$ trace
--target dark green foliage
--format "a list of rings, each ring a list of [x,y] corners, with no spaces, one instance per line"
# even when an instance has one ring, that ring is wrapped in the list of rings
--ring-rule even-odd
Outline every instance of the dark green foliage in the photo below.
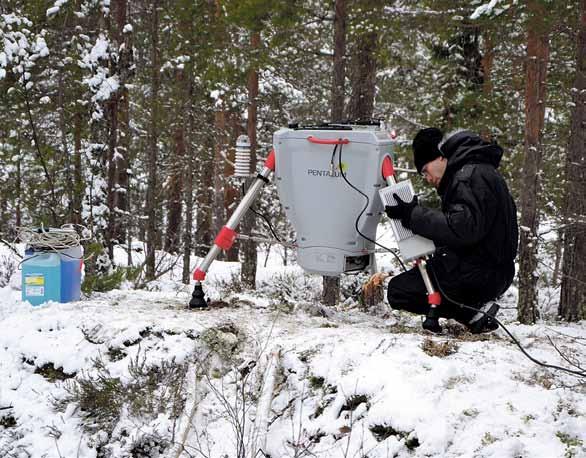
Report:
[[[353,395],[349,397],[346,401],[346,403],[342,406],[341,411],[354,411],[360,404],[365,403],[366,403],[368,407],[368,398],[366,395],[362,394],[363,395]]]
[[[70,382],[65,385],[68,395],[63,399],[59,401],[56,407],[61,408],[65,408],[67,404],[74,402],[79,406],[82,416],[92,419],[98,428],[107,431],[111,431],[120,415],[120,410],[125,401],[126,395],[123,385],[119,378],[112,377],[109,371],[101,360],[94,360],[94,366],[96,370],[95,374],[83,374],[75,380]]]
[[[323,387],[325,381],[323,377],[315,376],[309,376],[308,379],[310,388],[315,389],[313,390]]]
[[[127,356],[126,352],[122,349],[117,347],[112,347],[114,348],[109,348],[106,354],[110,360],[111,361],[116,362],[114,361],[119,361],[123,359]]]
[[[409,450],[413,450],[420,446],[419,441],[415,435],[411,433],[402,431],[395,430],[394,428],[389,425],[374,425],[369,428],[371,432],[379,442],[383,441],[391,436],[395,436],[401,439],[405,439],[405,445]]]
[[[147,365],[145,354],[139,351],[129,363],[129,381],[124,383],[117,377],[112,376],[104,361],[98,358],[94,362],[94,370],[83,374],[65,384],[67,395],[56,402],[56,408],[63,409],[71,402],[79,406],[81,416],[88,420],[85,427],[90,431],[103,431],[110,435],[125,406],[132,417],[153,419],[163,412],[175,419],[183,409],[185,402],[184,382],[187,369],[186,364],[178,364],[173,361],[163,361],[158,365]]]
[[[56,368],[53,363],[47,363],[40,367],[36,367],[34,373],[42,375],[46,379],[51,382],[62,381],[70,379],[75,377],[77,373],[65,373],[62,367]]]
[[[5,428],[3,429],[11,428],[15,427],[17,425],[17,421],[16,420],[12,415],[8,414],[9,415],[4,415],[0,417],[0,427]]]
[[[126,272],[123,268],[114,269],[114,272],[110,274],[100,274],[86,275],[82,285],[82,291],[86,294],[90,294],[93,292],[104,292],[119,288],[122,282],[124,281]]]
[[[94,274],[86,274],[82,286],[82,291],[86,294],[90,294],[93,292],[104,292],[119,288],[124,281],[135,282],[143,270],[141,265],[136,267],[117,267],[110,273],[102,274],[98,273]]]
[[[132,458],[148,458],[162,456],[169,444],[169,441],[157,435],[144,435],[134,444],[130,452]]]

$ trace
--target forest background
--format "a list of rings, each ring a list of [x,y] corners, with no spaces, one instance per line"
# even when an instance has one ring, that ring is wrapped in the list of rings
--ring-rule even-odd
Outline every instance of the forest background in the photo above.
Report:
[[[586,0],[399,1],[353,0],[73,0],[4,0],[0,5],[0,237],[7,245],[15,239],[18,227],[72,223],[86,225],[92,238],[86,245],[86,291],[113,288],[125,278],[135,278],[137,288],[163,274],[162,253],[170,253],[183,262],[183,282],[190,281],[189,254],[204,256],[241,195],[240,185],[231,177],[236,137],[247,133],[253,148],[252,172],[269,152],[274,131],[291,122],[339,121],[380,118],[398,133],[396,149],[400,165],[412,168],[410,142],[418,128],[436,126],[449,131],[463,126],[499,143],[505,151],[501,167],[517,202],[521,229],[518,277],[518,319],[525,324],[535,322],[540,315],[539,287],[559,287],[559,317],[574,322],[586,316]],[[256,244],[242,241],[224,255],[224,260],[242,260],[242,284],[254,289],[257,260]],[[295,237],[281,210],[273,187],[267,187],[257,208],[287,240]],[[251,214],[240,227],[242,233],[271,236],[262,220]],[[114,246],[127,246],[129,268],[113,265]],[[325,279],[324,301],[337,301],[339,281]],[[133,264],[132,253],[144,245],[145,264]],[[414,177],[427,202],[434,200],[431,190]]]

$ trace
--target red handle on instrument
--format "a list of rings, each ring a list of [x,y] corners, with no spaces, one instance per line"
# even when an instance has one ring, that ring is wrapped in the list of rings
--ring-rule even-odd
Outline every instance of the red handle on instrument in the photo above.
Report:
[[[383,160],[382,169],[382,173],[383,177],[385,180],[390,176],[394,176],[395,172],[391,157],[390,156],[386,156]]]
[[[309,141],[316,144],[325,144],[330,145],[343,144],[347,144],[350,142],[349,139],[322,139],[312,136],[308,136],[307,139]]]

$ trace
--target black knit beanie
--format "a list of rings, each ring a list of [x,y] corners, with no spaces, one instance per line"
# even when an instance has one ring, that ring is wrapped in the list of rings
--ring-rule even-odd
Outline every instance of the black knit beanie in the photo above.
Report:
[[[443,132],[437,128],[427,128],[419,131],[414,138],[412,146],[415,166],[418,172],[421,173],[422,168],[429,162],[443,155],[439,149],[439,145],[443,137]]]

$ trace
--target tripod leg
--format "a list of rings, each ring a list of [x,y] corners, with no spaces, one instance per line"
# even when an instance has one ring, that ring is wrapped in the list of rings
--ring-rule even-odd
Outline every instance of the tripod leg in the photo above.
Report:
[[[263,170],[259,173],[240,203],[233,213],[224,227],[222,228],[214,241],[214,244],[194,272],[193,277],[196,282],[189,305],[190,308],[199,308],[207,306],[207,302],[204,297],[203,289],[201,283],[205,278],[211,264],[223,250],[229,250],[232,246],[236,237],[236,228],[254,201],[258,196],[264,184],[269,182],[268,178],[275,169],[275,154],[273,149],[264,164]]]
[[[424,259],[419,259],[417,263],[428,293],[428,300],[430,307],[428,314],[422,325],[425,330],[436,333],[441,333],[442,329],[439,323],[439,306],[441,302],[441,296],[434,288],[426,268],[426,263]]]

